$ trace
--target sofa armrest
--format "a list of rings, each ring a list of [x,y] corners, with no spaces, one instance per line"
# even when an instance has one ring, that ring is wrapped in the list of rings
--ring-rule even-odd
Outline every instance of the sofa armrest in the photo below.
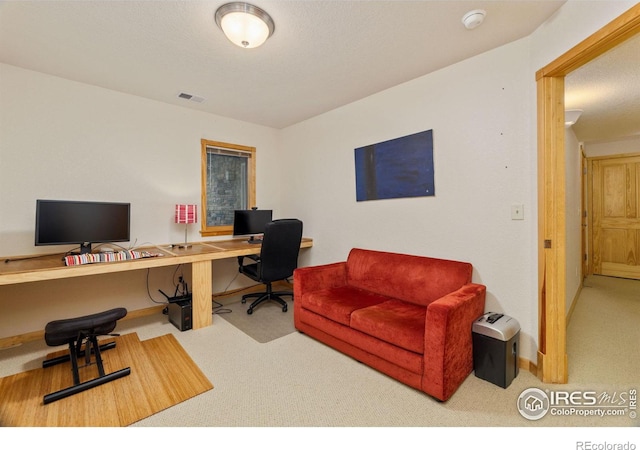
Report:
[[[303,310],[303,298],[306,293],[342,286],[346,284],[346,262],[339,262],[330,264],[298,268],[294,270],[294,327],[301,331],[304,327],[302,320]]]
[[[297,268],[294,272],[294,297],[301,298],[304,293],[325,289],[342,286],[346,284],[346,262],[339,262],[330,264]]]
[[[447,400],[455,391],[473,369],[472,332],[472,323],[484,313],[486,290],[484,285],[471,283],[431,303],[427,308],[425,330],[424,372],[423,377],[423,390],[443,401]]]

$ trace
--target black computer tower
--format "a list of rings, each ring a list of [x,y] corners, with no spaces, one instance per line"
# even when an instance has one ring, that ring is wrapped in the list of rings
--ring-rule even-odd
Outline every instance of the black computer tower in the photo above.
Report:
[[[168,303],[168,313],[169,321],[181,331],[184,331],[192,329],[192,302],[190,299],[177,302]]]

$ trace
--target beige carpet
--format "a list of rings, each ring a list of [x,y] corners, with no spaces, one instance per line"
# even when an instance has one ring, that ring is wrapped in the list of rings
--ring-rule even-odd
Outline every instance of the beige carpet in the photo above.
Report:
[[[602,276],[589,276],[584,282],[580,297],[567,325],[567,346],[569,377],[569,383],[600,384],[617,384],[623,387],[640,389],[640,281]]]
[[[289,297],[284,298],[287,302],[288,308],[288,312],[282,312],[282,308],[277,302],[269,302],[263,303],[254,309],[252,315],[246,314],[252,299],[248,299],[247,303],[241,303],[241,298],[237,297],[234,302],[230,303],[219,309],[220,313],[218,315],[238,329],[260,343],[266,343],[282,337],[294,332],[295,330],[293,323],[293,303]]]
[[[162,315],[125,321],[122,326],[146,339],[172,332],[204,374],[215,383],[215,388],[137,422],[132,426],[149,439],[162,438],[163,443],[180,436],[172,427],[212,427],[188,430],[209,442],[221,442],[222,436],[230,435],[244,444],[249,438],[256,447],[276,439],[278,448],[299,448],[300,442],[319,443],[312,448],[322,448],[323,439],[331,439],[336,446],[353,438],[368,448],[388,448],[401,442],[417,442],[419,446],[431,447],[437,435],[452,445],[458,436],[474,437],[473,448],[499,450],[510,448],[576,449],[576,440],[629,440],[627,429],[634,433],[637,442],[640,420],[627,417],[561,416],[548,415],[537,421],[526,420],[517,411],[518,396],[528,388],[573,391],[583,389],[613,392],[639,385],[637,330],[640,317],[637,305],[640,282],[623,283],[620,288],[613,286],[584,288],[583,296],[598,294],[601,301],[579,300],[569,325],[569,385],[544,385],[537,377],[523,370],[506,390],[470,375],[448,402],[442,403],[377,372],[302,334],[295,332],[263,344],[241,331],[219,315],[214,315],[212,327],[180,332]],[[17,348],[0,351],[0,376],[25,370],[42,356],[44,350],[34,342]],[[598,315],[607,327],[583,322],[586,315]],[[468,427],[497,427],[493,430],[476,430]],[[592,329],[592,334],[579,335],[578,331]],[[261,318],[260,310],[256,310],[251,318]],[[258,427],[278,427],[277,431]],[[460,432],[449,427],[463,427]],[[616,351],[600,350],[615,347]]]

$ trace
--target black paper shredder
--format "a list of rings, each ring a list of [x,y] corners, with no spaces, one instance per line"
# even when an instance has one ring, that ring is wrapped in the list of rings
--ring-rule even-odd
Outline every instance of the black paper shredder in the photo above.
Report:
[[[517,320],[504,314],[488,312],[476,320],[472,326],[473,350],[473,357],[474,369],[476,377],[483,379],[503,388],[507,388],[518,374],[519,370],[519,341],[520,327]]]

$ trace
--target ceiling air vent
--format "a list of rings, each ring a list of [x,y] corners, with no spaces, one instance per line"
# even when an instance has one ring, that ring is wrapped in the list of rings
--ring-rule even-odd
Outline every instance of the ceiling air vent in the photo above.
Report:
[[[197,96],[190,94],[182,92],[178,94],[178,98],[179,98],[192,101],[198,103],[202,103],[205,99],[202,97]]]

